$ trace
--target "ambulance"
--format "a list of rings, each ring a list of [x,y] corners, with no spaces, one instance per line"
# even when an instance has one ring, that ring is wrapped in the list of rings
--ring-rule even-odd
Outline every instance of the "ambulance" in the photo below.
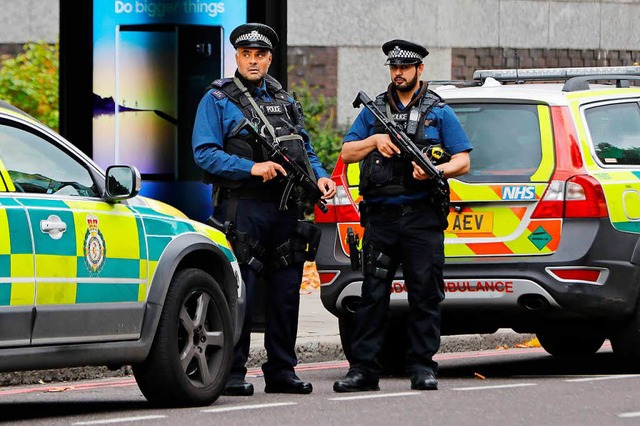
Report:
[[[114,165],[104,171],[69,142],[25,113],[0,100],[0,372],[87,366],[107,366],[113,369],[131,365],[137,383],[145,397],[154,405],[167,406],[207,405],[219,398],[230,372],[233,347],[239,336],[244,310],[244,289],[237,260],[225,236],[215,229],[192,220],[171,206],[137,195],[142,183],[139,172],[132,166]]]
[[[543,349],[556,356],[595,354],[608,338],[615,353],[628,360],[640,362],[640,86],[640,66],[619,67],[479,70],[470,81],[430,82],[437,92],[453,108],[473,145],[470,173],[449,181],[451,192],[449,226],[445,233],[445,265],[442,334],[484,334],[507,328],[522,333],[535,333]],[[323,232],[316,262],[321,282],[321,298],[324,306],[338,318],[342,343],[348,353],[351,318],[361,299],[362,273],[351,261],[348,234],[361,240],[363,233],[359,220],[359,164],[345,165],[339,158],[332,175],[340,193],[330,202],[328,214],[316,210],[315,217]],[[385,369],[401,367],[406,341],[407,299],[401,266],[392,284],[389,329],[381,360]]]

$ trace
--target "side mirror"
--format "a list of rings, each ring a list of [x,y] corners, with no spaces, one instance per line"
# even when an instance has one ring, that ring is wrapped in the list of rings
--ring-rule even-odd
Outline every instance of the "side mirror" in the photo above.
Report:
[[[141,188],[141,176],[138,170],[132,166],[118,165],[108,166],[106,171],[105,186],[105,198],[109,201],[114,201],[131,198],[137,195]]]

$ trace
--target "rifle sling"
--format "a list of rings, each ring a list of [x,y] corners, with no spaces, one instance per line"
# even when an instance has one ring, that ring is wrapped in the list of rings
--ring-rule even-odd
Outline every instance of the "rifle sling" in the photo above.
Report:
[[[234,82],[246,97],[269,132],[274,140],[276,139],[275,131],[272,125],[264,115],[262,111],[253,98],[250,94],[248,90],[237,77],[233,77]]]

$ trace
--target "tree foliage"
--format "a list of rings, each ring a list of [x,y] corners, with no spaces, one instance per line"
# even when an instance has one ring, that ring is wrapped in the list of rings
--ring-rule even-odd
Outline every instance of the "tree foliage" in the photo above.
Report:
[[[336,103],[335,99],[330,99],[326,98],[322,95],[315,96],[312,92],[312,87],[305,81],[292,85],[291,90],[295,94],[297,99],[302,105],[305,117],[305,127],[315,151],[326,170],[331,173],[340,153],[344,133],[335,124],[335,107]]]
[[[59,124],[59,89],[58,85],[59,77],[59,43],[51,44],[43,42],[28,42],[23,47],[23,51],[14,57],[4,57],[0,62],[0,98],[23,110],[53,129],[57,131]]]

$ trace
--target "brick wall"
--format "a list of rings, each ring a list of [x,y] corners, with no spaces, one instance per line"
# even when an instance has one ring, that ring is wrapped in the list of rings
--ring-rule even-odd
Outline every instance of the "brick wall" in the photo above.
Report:
[[[338,51],[336,47],[289,47],[287,54],[288,64],[288,82],[290,87],[305,80],[310,86],[314,95],[322,95],[327,98],[337,98],[337,63]]]
[[[453,80],[470,80],[474,71],[478,69],[527,68],[585,67],[634,65],[640,62],[640,50],[628,51],[560,49],[520,49],[498,48],[452,48],[452,72],[451,76]]]

